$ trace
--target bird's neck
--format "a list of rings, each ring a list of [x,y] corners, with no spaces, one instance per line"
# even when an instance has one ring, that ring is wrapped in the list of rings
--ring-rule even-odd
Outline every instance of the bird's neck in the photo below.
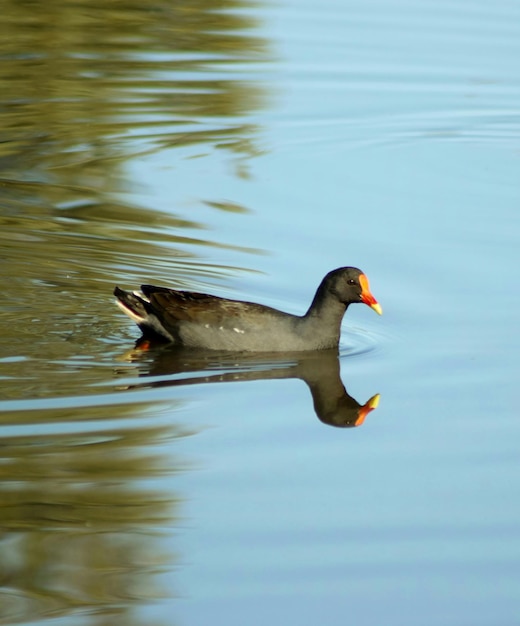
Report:
[[[325,341],[331,345],[337,345],[341,330],[341,323],[348,305],[340,302],[334,295],[327,291],[319,289],[316,294],[307,312],[303,317],[305,321],[306,330],[311,334],[318,333]]]

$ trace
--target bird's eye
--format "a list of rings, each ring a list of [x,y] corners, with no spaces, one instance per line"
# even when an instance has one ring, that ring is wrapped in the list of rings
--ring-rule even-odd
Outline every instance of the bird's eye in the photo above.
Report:
[[[356,283],[357,282],[353,279],[350,279],[346,282],[350,285],[355,285]]]

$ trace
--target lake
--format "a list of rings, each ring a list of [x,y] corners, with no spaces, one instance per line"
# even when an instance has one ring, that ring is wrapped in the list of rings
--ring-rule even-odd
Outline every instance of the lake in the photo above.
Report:
[[[472,626],[519,624],[520,563],[520,424],[514,407],[519,375],[518,296],[520,171],[520,5],[515,2],[338,2],[202,2],[176,1],[79,3],[61,0],[54,4],[4,2],[1,44],[0,230],[3,290],[0,359],[1,506],[0,511],[0,623],[65,626],[178,624],[184,626],[286,624]],[[344,320],[339,353],[229,353],[181,350],[171,346],[135,349],[140,330],[114,305],[113,285],[130,290],[149,284],[210,293],[304,314],[324,274],[347,264],[363,269],[384,312],[381,318],[367,307],[350,306]]]

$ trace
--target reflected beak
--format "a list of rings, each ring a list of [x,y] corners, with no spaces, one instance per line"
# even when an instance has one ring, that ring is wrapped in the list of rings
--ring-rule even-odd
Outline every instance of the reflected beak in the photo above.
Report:
[[[370,291],[369,286],[368,278],[362,273],[359,277],[359,281],[362,289],[361,296],[362,302],[369,306],[380,315],[382,315],[382,308]]]
[[[362,425],[365,420],[366,416],[373,410],[377,408],[378,404],[379,404],[380,394],[376,394],[366,402],[364,406],[360,407],[358,411],[358,416],[354,424],[355,427]]]

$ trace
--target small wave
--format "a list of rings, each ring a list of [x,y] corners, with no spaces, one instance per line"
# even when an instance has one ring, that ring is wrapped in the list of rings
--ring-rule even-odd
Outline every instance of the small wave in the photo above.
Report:
[[[383,351],[386,345],[392,338],[388,335],[380,332],[376,332],[370,329],[355,327],[349,327],[348,333],[345,333],[347,339],[340,343],[339,350],[340,358],[349,358]]]

